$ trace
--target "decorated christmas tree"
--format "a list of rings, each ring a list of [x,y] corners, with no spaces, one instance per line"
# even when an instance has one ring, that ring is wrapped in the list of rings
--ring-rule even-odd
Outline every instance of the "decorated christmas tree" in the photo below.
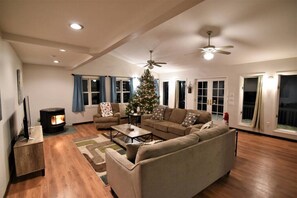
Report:
[[[137,108],[142,114],[145,113],[152,113],[154,107],[156,107],[159,103],[159,98],[156,93],[155,90],[154,82],[154,78],[151,74],[149,70],[150,69],[146,69],[140,79],[140,84],[137,88],[136,93],[132,96],[126,109],[126,113],[128,114],[132,113],[137,112]]]

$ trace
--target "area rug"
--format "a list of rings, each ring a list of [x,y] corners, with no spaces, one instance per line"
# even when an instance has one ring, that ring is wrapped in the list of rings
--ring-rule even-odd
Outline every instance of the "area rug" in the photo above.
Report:
[[[106,170],[105,153],[105,149],[110,148],[114,149],[115,150],[122,155],[126,155],[126,152],[123,148],[112,142],[108,138],[103,136],[104,135],[98,135],[90,137],[77,139],[73,140],[79,150],[93,168],[98,176],[104,184],[104,186],[108,184],[106,176]]]

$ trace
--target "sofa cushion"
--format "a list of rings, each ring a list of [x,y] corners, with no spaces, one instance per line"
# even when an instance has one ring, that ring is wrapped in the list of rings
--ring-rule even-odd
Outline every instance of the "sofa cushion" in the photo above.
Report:
[[[161,122],[157,122],[154,124],[154,128],[161,131],[166,132],[168,132],[168,127],[173,123],[168,121],[163,121]]]
[[[120,117],[123,118],[128,117],[126,113],[126,110],[127,104],[123,103],[118,103],[118,105],[117,105],[119,109],[118,112],[120,112]],[[116,109],[115,110],[112,104],[113,110],[115,112],[117,112]]]
[[[182,121],[182,126],[187,127],[194,124],[195,123],[199,116],[199,114],[191,113],[192,112],[187,112],[186,116],[183,122]]]
[[[153,111],[151,118],[151,119],[156,120],[162,120],[164,119],[164,115],[165,107],[161,106],[157,106],[159,107],[154,108]]]
[[[173,110],[173,108],[166,108],[164,114],[164,120],[168,120],[167,121],[171,118],[170,117]]]
[[[193,133],[189,135],[164,141],[157,144],[151,145],[141,146],[138,150],[135,161],[136,164],[140,161],[151,158],[157,157],[174,152],[187,147],[195,144],[199,142],[199,137],[198,135]]]
[[[190,134],[197,134],[199,137],[200,141],[202,141],[210,139],[220,135],[227,132],[229,129],[230,128],[226,125],[219,125],[217,126],[212,128],[201,130],[203,131],[196,131]]]
[[[174,108],[170,116],[169,121],[176,123],[177,123],[181,124],[183,121],[186,115],[186,112],[188,112],[184,109],[175,108],[175,110]]]
[[[142,123],[144,126],[148,126],[154,128],[154,126],[156,122],[156,120],[148,119],[146,119],[142,121]]]
[[[180,124],[175,123],[171,122],[170,126],[168,126],[168,132],[175,134],[179,136],[184,136],[185,134],[185,130],[188,129]]]
[[[116,122],[117,124],[118,120],[118,117],[99,117],[101,118],[94,117],[94,122],[97,123],[105,123]]]

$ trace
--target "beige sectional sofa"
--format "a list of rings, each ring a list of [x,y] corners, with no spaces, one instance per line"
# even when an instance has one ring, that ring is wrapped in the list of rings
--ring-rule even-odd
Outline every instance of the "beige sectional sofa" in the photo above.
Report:
[[[216,127],[200,131],[196,128],[192,130],[190,134],[185,136],[161,142],[156,144],[140,146],[136,155],[135,163],[130,162],[125,156],[121,155],[112,149],[106,149],[106,156],[107,178],[109,184],[112,190],[121,198],[191,198],[221,177],[229,173],[233,166],[235,158],[235,130],[231,130],[226,126],[216,126]]]
[[[200,116],[198,118],[197,120],[194,124],[195,127],[199,128],[204,124],[210,121],[211,121],[211,115],[209,112],[197,110],[183,109],[175,108],[171,108],[165,107],[164,115],[164,119],[162,120],[157,120],[151,119],[152,115],[153,114],[144,114],[141,118],[141,127],[148,130],[152,132],[153,134],[154,135],[166,140],[182,136],[189,134],[190,131],[193,126],[186,127],[182,126],[182,122],[183,122],[188,112],[194,113]]]

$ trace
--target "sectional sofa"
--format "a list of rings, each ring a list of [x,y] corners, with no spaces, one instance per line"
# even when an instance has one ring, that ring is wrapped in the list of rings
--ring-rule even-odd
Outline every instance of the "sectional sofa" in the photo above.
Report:
[[[185,136],[165,141],[151,145],[144,145],[140,146],[136,154],[136,158],[134,163],[128,160],[125,155],[121,155],[113,149],[106,149],[106,156],[107,178],[109,184],[112,190],[117,194],[119,198],[187,198],[191,198],[224,175],[229,174],[233,166],[235,159],[235,129],[231,130],[226,126],[217,126],[209,129],[205,129],[201,131],[197,128],[192,129],[190,134]]]
[[[189,134],[190,131],[192,127],[200,128],[202,125],[210,121],[211,121],[211,115],[209,112],[197,110],[185,109],[162,107],[165,108],[164,115],[162,120],[150,119],[152,118],[152,114],[146,114],[142,115],[141,120],[141,127],[150,131],[154,134],[153,135],[157,136],[165,140],[183,136]],[[188,112],[194,113],[198,115],[198,118],[194,124],[190,126],[186,127],[181,124],[184,120]]]

